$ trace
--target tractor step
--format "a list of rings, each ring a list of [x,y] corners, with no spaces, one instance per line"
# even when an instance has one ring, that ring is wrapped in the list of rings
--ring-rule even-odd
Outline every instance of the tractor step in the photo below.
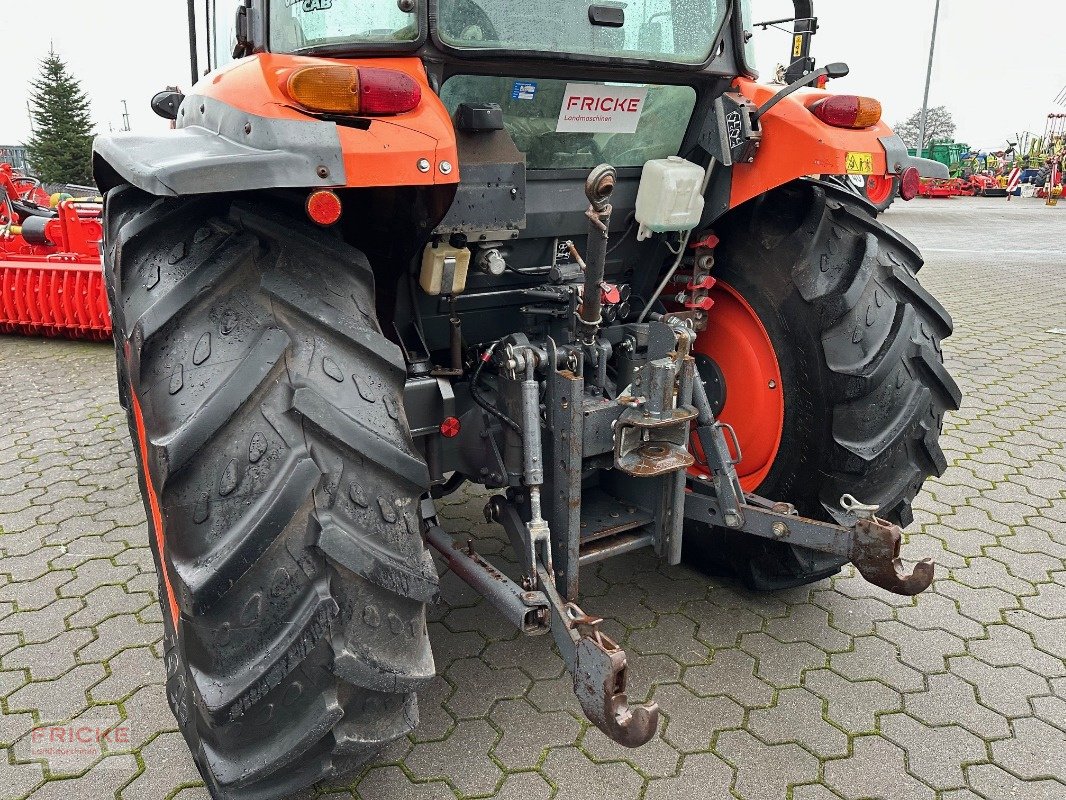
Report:
[[[633,551],[655,546],[656,538],[654,534],[650,533],[630,532],[596,540],[588,546],[581,548],[579,559],[580,566],[585,566],[609,559]]]

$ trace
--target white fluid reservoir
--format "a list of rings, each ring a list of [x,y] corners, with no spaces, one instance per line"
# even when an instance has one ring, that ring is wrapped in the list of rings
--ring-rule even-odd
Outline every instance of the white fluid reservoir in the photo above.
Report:
[[[699,223],[704,207],[702,192],[705,170],[701,167],[678,156],[672,156],[668,158],[651,160],[645,163],[637,195],[635,217],[639,225],[638,240],[644,240],[654,233],[690,231]]]

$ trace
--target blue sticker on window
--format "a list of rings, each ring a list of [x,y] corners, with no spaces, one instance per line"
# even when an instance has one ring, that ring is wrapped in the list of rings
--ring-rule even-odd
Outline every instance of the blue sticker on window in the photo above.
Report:
[[[534,100],[537,89],[537,83],[533,82],[515,81],[512,92],[512,100]]]

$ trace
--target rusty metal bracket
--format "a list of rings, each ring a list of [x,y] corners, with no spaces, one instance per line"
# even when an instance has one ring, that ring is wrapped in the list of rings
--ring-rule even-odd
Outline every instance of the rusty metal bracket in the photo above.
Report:
[[[851,561],[866,580],[890,592],[910,597],[923,591],[933,582],[934,563],[929,559],[918,562],[909,574],[899,558],[902,534],[900,527],[874,517],[858,519],[849,527],[798,516],[787,504],[773,504],[772,509],[746,503],[742,505],[744,523],[736,530],[760,537],[802,546],[815,550],[839,555]],[[686,496],[685,514],[687,518],[715,525],[722,525],[724,508],[714,495],[692,492]]]
[[[471,542],[465,546],[453,540],[451,536],[433,521],[429,521],[425,528],[426,541],[438,551],[452,571],[496,607],[504,617],[523,633],[529,635],[547,634],[549,617],[548,606],[544,593],[537,591],[530,591],[518,585],[474,551]]]
[[[655,734],[658,728],[659,708],[657,703],[630,705],[626,693],[627,658],[625,652],[599,629],[602,620],[585,614],[578,606],[563,599],[543,566],[538,565],[541,587],[548,600],[551,611],[551,630],[556,643],[573,678],[575,693],[587,718],[612,740],[626,747],[635,748],[647,743]]]
[[[933,561],[927,558],[915,564],[912,573],[907,573],[900,557],[902,531],[898,526],[872,516],[870,519],[859,519],[852,528],[853,533],[852,546],[849,556],[851,561],[867,581],[886,590],[900,595],[911,596],[921,593],[932,583],[935,568]]]
[[[726,426],[714,421],[713,414],[702,383],[696,380],[694,399],[700,416],[696,432],[713,475],[713,486],[696,488],[686,496],[685,517],[765,538],[789,543],[845,557],[853,563],[866,580],[893,593],[909,596],[923,592],[933,581],[934,565],[930,558],[918,562],[911,573],[907,573],[899,557],[903,533],[899,527],[876,517],[877,506],[865,505],[846,493],[839,502],[850,525],[843,526],[797,516],[792,504],[775,502],[744,493],[735,470],[740,454],[733,456],[725,436]],[[729,429],[735,444],[736,435]],[[714,494],[705,493],[709,487]]]
[[[619,419],[615,431],[615,468],[634,477],[651,478],[684,471],[695,462],[687,448],[691,424],[697,415],[696,409],[685,404],[688,400],[683,390],[680,397],[675,397],[679,380],[688,375],[688,386],[692,384],[691,372],[684,369],[691,364],[686,356],[690,338],[681,336],[678,356],[655,359],[646,365],[634,383],[634,389],[640,384],[644,397],[622,396],[618,402],[627,407]]]

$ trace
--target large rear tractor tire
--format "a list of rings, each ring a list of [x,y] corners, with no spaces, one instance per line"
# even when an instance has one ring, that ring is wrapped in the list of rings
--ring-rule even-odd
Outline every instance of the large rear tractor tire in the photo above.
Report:
[[[373,274],[365,257],[332,234],[262,201],[211,196],[160,200],[125,186],[108,194],[105,226],[105,265],[117,353],[119,390],[130,424],[160,582],[168,701],[207,785],[215,798],[274,798],[357,769],[418,723],[415,690],[435,674],[423,606],[438,595],[436,568],[422,543],[418,503],[429,484],[426,464],[413,446],[401,400],[406,370],[399,349],[382,335],[375,314]]]
[[[701,372],[712,395],[725,396],[721,419],[735,426],[744,458],[737,468],[745,489],[770,499],[793,502],[802,515],[828,520],[841,519],[839,501],[845,492],[880,507],[879,516],[906,526],[912,520],[911,503],[928,476],[942,474],[947,464],[938,442],[946,410],[958,409],[962,394],[944,366],[941,342],[953,332],[949,314],[916,280],[923,259],[911,243],[873,218],[849,191],[802,180],[773,191],[743,206],[718,225],[715,302],[707,331],[700,336],[695,349],[703,354]],[[731,571],[752,589],[771,590],[810,583],[836,573],[844,562],[830,555],[691,522],[686,530],[685,553],[690,563],[713,572]]]

